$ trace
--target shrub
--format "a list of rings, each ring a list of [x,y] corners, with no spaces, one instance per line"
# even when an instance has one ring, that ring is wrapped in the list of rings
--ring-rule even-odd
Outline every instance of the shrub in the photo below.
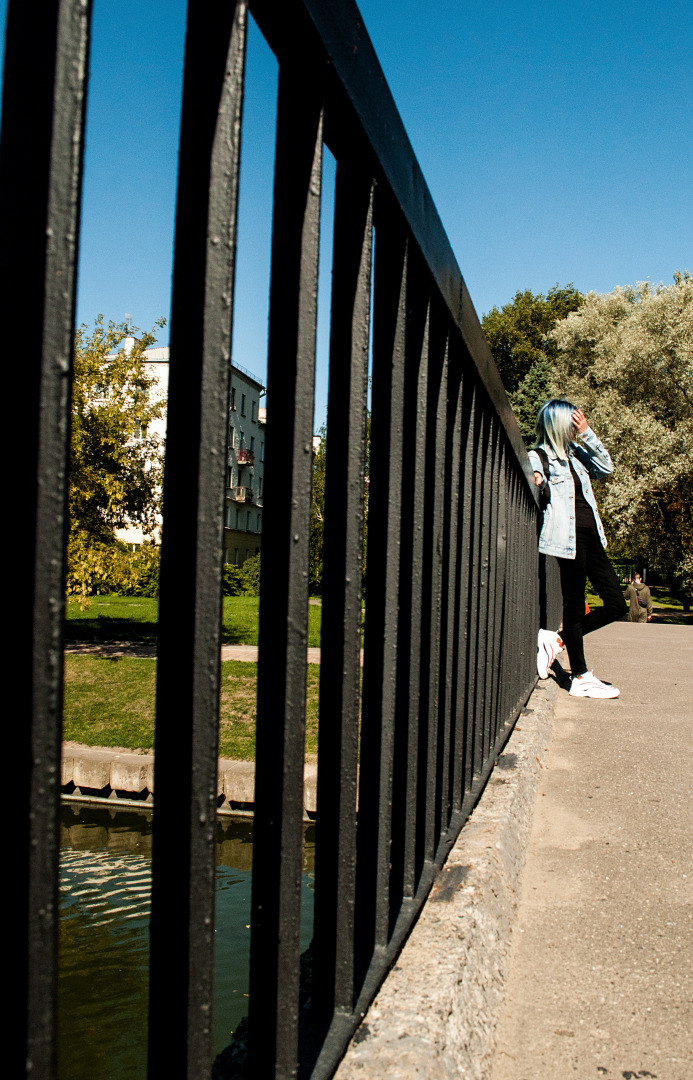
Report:
[[[241,569],[233,564],[225,564],[223,571],[223,582],[222,587],[224,596],[237,596],[245,594],[245,584]]]
[[[260,596],[261,553],[246,560],[240,571],[243,580],[245,595]]]
[[[73,533],[68,544],[67,577],[66,586],[68,599],[78,601],[82,608],[89,607],[89,598],[94,595],[110,593],[156,598],[159,594],[160,549],[152,543],[146,543],[136,551],[132,551],[126,544],[116,541],[110,543],[93,541],[84,533]]]

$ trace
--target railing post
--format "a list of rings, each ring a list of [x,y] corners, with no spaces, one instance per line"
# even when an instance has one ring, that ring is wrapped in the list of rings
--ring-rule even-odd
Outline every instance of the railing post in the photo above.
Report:
[[[278,98],[268,364],[268,399],[274,410],[267,429],[264,534],[261,583],[256,768],[249,1036],[252,1075],[282,1080],[295,1074],[298,1036],[300,923],[309,549],[316,320],[321,187],[323,86],[320,72],[304,66],[298,54],[280,68]]]
[[[85,0],[46,0],[39,13],[23,0],[10,0],[7,16],[0,152],[0,261],[5,270],[3,285],[3,346],[8,357],[6,392],[19,422],[14,445],[22,448],[20,499],[26,500],[26,510],[15,502],[12,513],[21,523],[21,541],[13,546],[11,588],[16,583],[17,596],[11,601],[18,645],[12,663],[21,698],[13,719],[10,752],[19,807],[11,833],[10,863],[15,894],[13,934],[27,953],[14,970],[7,1029],[11,1033],[9,1074],[47,1080],[55,1075],[60,777],[67,484],[76,274],[90,6]]]
[[[372,180],[359,164],[346,163],[338,165],[335,200],[330,375],[328,414],[322,614],[318,796],[317,808],[313,1010],[318,1023],[328,1028],[335,1008],[352,1010],[354,991],[354,937],[355,829],[360,698],[363,551],[367,445],[366,415],[372,243]]]
[[[171,346],[159,622],[150,990],[149,1075],[207,1080],[211,1061],[211,1043],[217,777],[223,521],[228,430],[229,375],[245,37],[245,5],[242,1],[208,8],[191,2],[188,13],[172,297]]]

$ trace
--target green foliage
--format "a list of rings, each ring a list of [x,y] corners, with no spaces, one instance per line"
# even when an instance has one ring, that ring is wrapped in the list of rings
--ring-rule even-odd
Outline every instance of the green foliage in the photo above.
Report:
[[[245,594],[251,596],[260,596],[261,553],[256,554],[258,555],[249,558],[244,562],[240,570],[242,580]]]
[[[165,415],[165,399],[155,393],[157,381],[146,373],[143,351],[155,342],[155,332],[144,333],[129,352],[121,345],[129,330],[110,322],[106,328],[100,315],[90,333],[84,325],[76,332],[71,416],[72,432],[68,498],[70,529],[68,591],[86,598],[110,571],[110,557],[105,549],[115,543],[115,528],[137,523],[145,535],[152,536],[157,526],[162,480],[161,440],[149,430],[151,423]]]
[[[70,534],[68,545],[67,591],[70,598],[79,602],[83,608],[87,608],[93,595],[113,593],[128,596],[159,597],[159,586],[160,549],[152,543],[145,543],[137,551],[133,551],[125,544],[114,540],[110,544],[96,540],[90,542],[82,531]]]
[[[234,597],[244,595],[245,591],[245,585],[242,573],[241,568],[232,564],[225,564],[223,570],[223,578],[222,585],[223,595],[227,597]]]
[[[223,572],[223,596],[230,597],[248,596],[257,597],[260,593],[260,577],[261,555],[259,554],[248,559],[240,566],[225,564]]]
[[[571,283],[563,287],[556,284],[545,294],[532,294],[531,290],[518,291],[512,301],[499,309],[495,307],[482,318],[482,327],[500,373],[503,384],[509,395],[517,392],[521,384],[536,363],[556,360],[557,347],[547,336],[558,321],[580,307],[584,298]]]
[[[319,432],[320,439],[318,447],[313,451],[313,467],[310,530],[309,589],[311,595],[321,595],[322,589],[324,529],[327,458],[329,438],[325,424]],[[363,495],[363,560],[362,575],[365,583],[368,525],[371,415],[369,410],[366,415],[365,448],[365,460],[364,464],[365,480]]]
[[[693,587],[693,316],[693,278],[686,272],[674,274],[674,285],[653,287],[646,282],[604,294],[589,293],[581,307],[558,324],[550,337],[560,352],[560,362],[555,366],[552,393],[564,394],[584,409],[590,423],[609,450],[616,466],[612,478],[598,487],[600,506],[608,531],[637,564],[660,570],[680,596],[690,598]]]
[[[311,507],[310,532],[309,581],[309,590],[311,595],[320,595],[322,588],[323,549],[324,531],[325,495],[327,442],[326,439],[326,427],[324,424],[320,431],[320,441],[318,447],[313,452],[312,498]]]
[[[536,418],[540,407],[551,395],[551,386],[553,378],[553,363],[545,356],[534,361],[526,376],[521,382],[517,390],[509,395],[510,401],[522,435],[527,446],[531,446],[534,442],[536,437]]]

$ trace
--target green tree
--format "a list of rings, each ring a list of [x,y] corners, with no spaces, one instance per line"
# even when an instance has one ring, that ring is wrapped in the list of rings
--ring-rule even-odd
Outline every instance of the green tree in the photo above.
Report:
[[[68,588],[85,596],[112,557],[116,529],[135,522],[146,535],[152,536],[157,526],[162,480],[161,440],[149,429],[153,421],[165,416],[165,399],[156,393],[156,380],[146,373],[144,351],[156,341],[154,331],[146,333],[127,350],[123,344],[130,331],[123,325],[107,324],[100,315],[90,332],[85,325],[76,330],[72,406],[72,432],[68,497],[69,509]],[[165,325],[162,319],[155,326]]]
[[[323,553],[325,502],[325,491],[328,441],[327,428],[324,423],[319,433],[319,442],[313,451],[313,467],[310,530],[309,584],[311,594],[320,594],[322,589]],[[363,577],[365,582],[368,518],[371,415],[369,410],[366,415],[366,428],[364,512]]]
[[[583,301],[582,295],[571,283],[563,287],[556,283],[546,294],[533,294],[531,290],[517,291],[513,300],[499,309],[495,307],[482,318],[482,327],[499,370],[504,387],[509,394],[516,392],[534,364],[539,361],[554,360],[558,350],[548,335],[558,321],[566,317],[568,313],[579,308]]]
[[[582,407],[615,461],[614,473],[599,491],[600,506],[612,537],[634,555],[665,574],[670,584],[688,599],[693,591],[693,330],[693,279],[688,272],[674,274],[674,285],[653,287],[646,282],[604,294],[589,293],[582,306],[557,325],[550,338],[561,353],[554,369],[552,393],[569,397]]]
[[[327,443],[326,438],[326,427],[324,423],[319,433],[319,442],[313,451],[312,499],[311,506],[310,531],[309,588],[311,594],[321,594],[322,585],[323,545],[325,500],[326,460]]]
[[[536,417],[540,407],[551,395],[551,390],[554,374],[554,361],[543,357],[535,361],[515,392],[508,395],[523,438],[529,447],[536,439]]]

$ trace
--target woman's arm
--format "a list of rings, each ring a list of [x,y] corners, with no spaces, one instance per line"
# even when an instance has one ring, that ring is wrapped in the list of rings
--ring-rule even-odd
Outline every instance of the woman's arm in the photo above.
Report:
[[[581,440],[581,444],[574,444],[575,454],[587,469],[590,476],[596,478],[607,476],[613,472],[613,463],[608,452],[598,439],[594,432],[589,426],[583,411],[577,408],[572,415],[575,433]]]
[[[545,475],[541,458],[535,450],[529,450],[530,463],[534,471],[534,480],[536,485],[541,491],[545,491],[548,486],[549,480]]]

